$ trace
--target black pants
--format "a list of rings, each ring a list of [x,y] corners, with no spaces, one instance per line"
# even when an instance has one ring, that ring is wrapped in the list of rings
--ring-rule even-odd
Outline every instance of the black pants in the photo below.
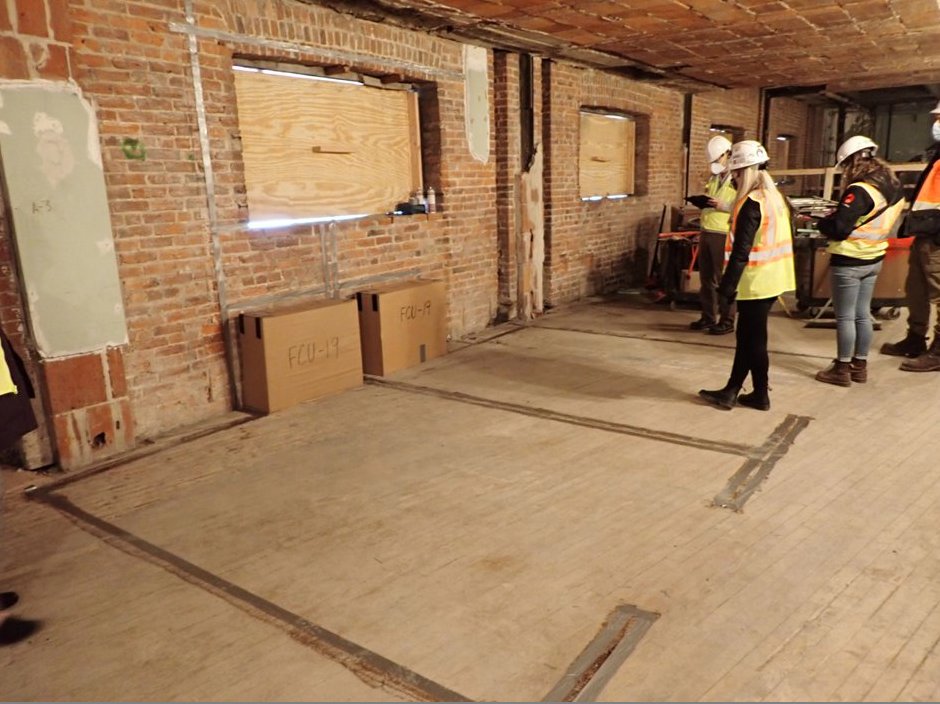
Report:
[[[709,324],[728,321],[734,323],[736,308],[734,303],[729,304],[725,298],[718,295],[717,290],[720,284],[723,271],[724,259],[724,251],[726,235],[703,231],[699,238],[698,261],[700,277],[700,298],[702,313],[702,319]]]
[[[729,385],[740,388],[744,384],[749,372],[755,389],[767,389],[768,383],[769,359],[767,349],[767,330],[768,316],[776,297],[764,299],[750,300],[741,300],[737,301],[738,317],[735,354]]]

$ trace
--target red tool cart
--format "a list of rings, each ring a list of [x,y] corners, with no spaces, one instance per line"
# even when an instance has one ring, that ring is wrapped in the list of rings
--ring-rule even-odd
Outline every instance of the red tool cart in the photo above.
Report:
[[[656,289],[656,301],[669,301],[671,307],[675,308],[677,303],[698,303],[700,284],[698,266],[699,230],[660,233],[657,237],[648,287]]]

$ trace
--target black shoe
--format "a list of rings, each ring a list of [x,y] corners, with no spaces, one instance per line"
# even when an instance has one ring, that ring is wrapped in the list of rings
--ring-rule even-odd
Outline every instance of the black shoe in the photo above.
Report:
[[[768,411],[770,408],[770,401],[767,389],[759,390],[755,389],[750,393],[740,395],[737,399],[738,404],[744,406],[763,411]]]
[[[7,645],[11,645],[22,641],[28,638],[34,634],[40,629],[42,625],[40,621],[21,619],[14,617],[8,617],[0,626],[0,646]]]
[[[689,328],[694,331],[702,331],[707,329],[713,325],[713,323],[709,322],[704,318],[700,318],[700,319],[689,324]]]
[[[713,325],[708,328],[708,334],[713,335],[725,335],[734,332],[734,321],[726,320]]]
[[[926,338],[909,332],[904,339],[896,343],[887,343],[883,344],[880,350],[882,354],[894,356],[903,356],[911,358],[915,358],[927,351]]]
[[[736,387],[727,386],[719,390],[700,390],[698,395],[711,404],[723,410],[731,410],[735,406],[740,388]]]
[[[12,608],[19,600],[17,593],[12,591],[5,592],[0,592],[0,611],[3,611]]]

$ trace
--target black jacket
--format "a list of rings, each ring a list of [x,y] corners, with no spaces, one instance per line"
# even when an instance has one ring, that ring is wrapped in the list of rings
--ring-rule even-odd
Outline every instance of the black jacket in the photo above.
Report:
[[[863,217],[880,214],[873,211],[875,203],[866,190],[859,185],[850,185],[843,193],[835,211],[818,223],[819,231],[831,240],[840,241],[847,239],[856,228],[856,223]],[[903,198],[903,188],[894,185],[889,181],[879,178],[872,178],[864,181],[874,187],[884,196],[889,207],[895,204]],[[874,259],[861,259],[838,254],[833,254],[830,262],[832,266],[851,266],[871,264],[881,260],[884,256]]]
[[[748,199],[741,207],[734,222],[734,233],[732,249],[725,267],[718,290],[719,295],[730,301],[736,297],[737,286],[748,264],[750,252],[761,223],[761,214],[760,205],[752,199]]]
[[[0,395],[0,450],[8,447],[25,434],[37,428],[37,424],[30,401],[30,397],[35,395],[22,361],[13,349],[5,335],[0,329],[0,344],[5,361],[17,390],[16,394],[11,393]]]

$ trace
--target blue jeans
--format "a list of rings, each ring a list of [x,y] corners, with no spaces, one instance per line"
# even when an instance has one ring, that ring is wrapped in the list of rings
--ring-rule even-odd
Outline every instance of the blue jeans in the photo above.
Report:
[[[848,362],[854,358],[867,359],[873,335],[873,328],[870,311],[873,293],[877,277],[882,267],[883,260],[876,263],[856,266],[834,266],[830,268],[833,304],[837,328],[837,355],[839,361]]]

